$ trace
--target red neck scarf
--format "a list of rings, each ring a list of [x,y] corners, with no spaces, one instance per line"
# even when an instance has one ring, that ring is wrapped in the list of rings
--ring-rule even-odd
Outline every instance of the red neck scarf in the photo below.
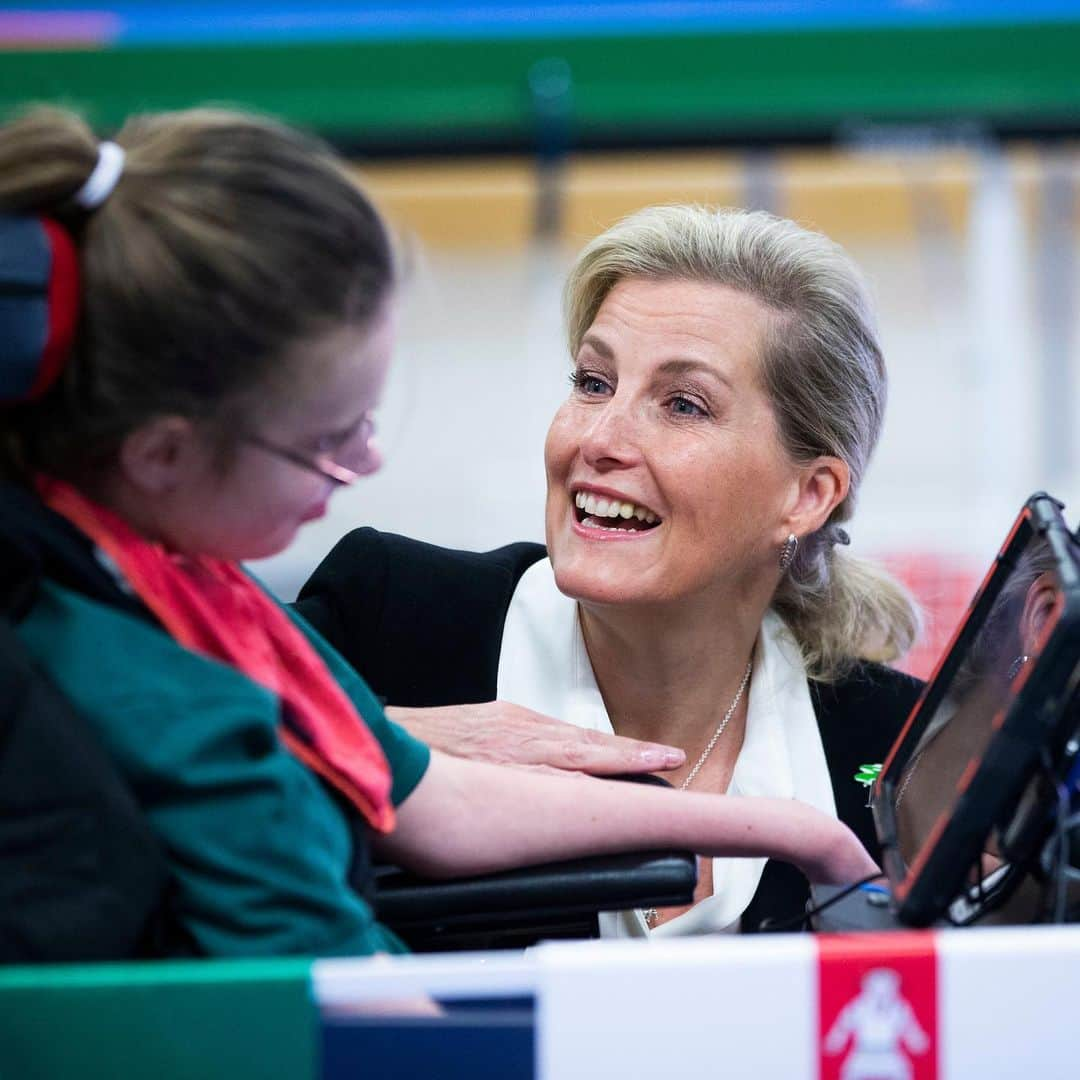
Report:
[[[227,663],[279,697],[290,723],[279,727],[279,737],[290,752],[339,790],[377,831],[390,832],[394,825],[394,811],[390,799],[391,775],[382,749],[309,641],[274,601],[233,563],[207,557],[178,555],[140,536],[116,514],[84,497],[73,487],[57,480],[39,479],[38,490],[45,503],[80,529],[111,559],[134,591],[180,646]]]

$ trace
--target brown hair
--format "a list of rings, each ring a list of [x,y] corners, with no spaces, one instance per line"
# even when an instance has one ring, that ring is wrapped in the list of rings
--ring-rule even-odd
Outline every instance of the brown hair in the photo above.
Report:
[[[774,595],[773,606],[795,634],[811,677],[822,680],[839,678],[856,658],[890,660],[906,652],[920,627],[917,611],[904,588],[873,564],[838,553],[834,545],[847,539],[838,526],[852,516],[858,488],[880,432],[886,400],[886,373],[868,298],[857,269],[840,247],[825,237],[767,213],[665,205],[633,213],[586,246],[572,270],[564,293],[569,345],[573,356],[608,292],[623,278],[682,279],[722,284],[753,296],[775,314],[767,329],[761,360],[762,381],[771,400],[785,450],[795,462],[809,462],[820,456],[840,457],[850,469],[850,491],[820,530],[801,539],[796,556]]]
[[[362,326],[371,319],[394,284],[395,272],[391,241],[381,218],[332,152],[319,141],[267,119],[226,111],[196,110],[131,118],[114,138],[127,154],[124,169],[115,189],[100,208],[87,213],[72,200],[98,162],[98,139],[76,113],[39,107],[0,128],[0,213],[50,216],[65,226],[77,242],[81,275],[81,310],[73,352],[57,384],[38,402],[3,409],[0,471],[15,479],[39,469],[84,484],[112,461],[125,435],[151,416],[169,413],[210,420],[227,448],[231,420],[256,391],[272,389],[271,378],[289,347],[348,323]]]

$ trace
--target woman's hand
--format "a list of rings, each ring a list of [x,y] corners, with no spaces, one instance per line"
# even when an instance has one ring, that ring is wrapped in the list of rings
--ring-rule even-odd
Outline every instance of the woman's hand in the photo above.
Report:
[[[685,762],[685,752],[676,748],[601,733],[578,727],[503,700],[486,703],[428,708],[386,707],[387,715],[429,746],[460,758],[499,764],[542,766],[597,775],[653,772],[676,768]]]

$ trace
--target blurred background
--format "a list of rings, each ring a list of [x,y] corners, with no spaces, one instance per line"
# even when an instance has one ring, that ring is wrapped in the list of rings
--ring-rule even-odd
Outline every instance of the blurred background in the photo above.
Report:
[[[1045,0],[732,0],[728,2],[457,2],[108,4],[32,3],[0,8],[0,110],[38,99],[76,105],[107,133],[130,112],[211,102],[260,109],[319,131],[345,150],[385,211],[410,240],[412,262],[402,346],[380,420],[387,463],[381,474],[337,498],[327,519],[308,527],[292,550],[254,569],[286,599],[345,530],[362,523],[472,550],[543,537],[542,437],[567,388],[568,362],[560,322],[560,284],[577,248],[623,214],[651,203],[685,201],[768,209],[825,232],[846,246],[864,269],[876,297],[891,376],[888,421],[852,527],[853,552],[886,561],[912,588],[927,610],[927,631],[906,666],[925,674],[1027,494],[1045,488],[1065,501],[1074,524],[1080,504],[1080,288],[1078,253],[1080,150],[1080,3]]]

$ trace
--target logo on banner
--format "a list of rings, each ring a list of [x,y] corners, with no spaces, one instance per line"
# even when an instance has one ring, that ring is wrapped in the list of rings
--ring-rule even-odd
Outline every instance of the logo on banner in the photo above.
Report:
[[[819,1059],[821,1080],[937,1080],[937,1026],[936,965],[931,934],[902,934],[819,937]]]

